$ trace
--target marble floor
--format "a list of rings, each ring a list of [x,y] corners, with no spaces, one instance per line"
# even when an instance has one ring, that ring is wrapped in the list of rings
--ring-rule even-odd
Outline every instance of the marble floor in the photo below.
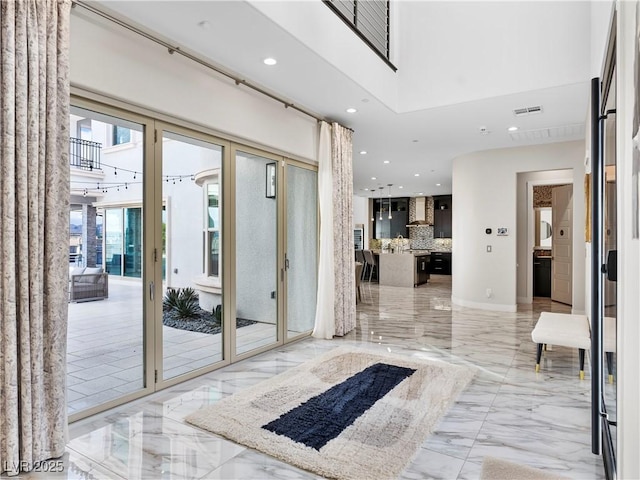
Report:
[[[534,371],[535,349],[529,335],[541,310],[567,312],[569,307],[542,300],[515,313],[494,312],[452,307],[450,277],[433,276],[429,284],[416,288],[363,286],[363,301],[358,306],[356,330],[345,337],[329,341],[307,338],[213,372],[104,413],[77,422],[69,426],[70,438],[61,473],[30,473],[20,478],[127,479],[296,479],[319,478],[314,475],[186,424],[182,418],[195,410],[287,370],[330,349],[345,345],[388,351],[407,356],[441,359],[477,369],[475,378],[425,441],[400,478],[405,479],[478,479],[484,456],[492,456],[525,464],[573,479],[602,479],[604,475],[601,459],[590,452],[590,385],[587,365],[587,380],[578,380],[578,351],[556,346],[545,353],[540,374]]]

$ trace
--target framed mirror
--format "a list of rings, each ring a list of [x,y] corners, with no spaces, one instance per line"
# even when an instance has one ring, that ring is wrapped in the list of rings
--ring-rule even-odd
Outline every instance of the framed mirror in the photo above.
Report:
[[[551,207],[540,207],[535,209],[535,240],[536,238],[535,246],[540,247],[551,248],[552,244],[551,238],[552,234],[552,211]]]

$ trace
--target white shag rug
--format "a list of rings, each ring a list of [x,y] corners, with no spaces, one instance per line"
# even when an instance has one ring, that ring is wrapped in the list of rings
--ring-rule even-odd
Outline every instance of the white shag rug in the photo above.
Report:
[[[383,354],[355,348],[340,347],[288,371],[195,412],[187,417],[186,421],[194,425],[280,459],[288,463],[328,478],[343,479],[392,479],[399,475],[440,419],[474,375],[473,369],[437,361]],[[380,363],[416,370],[378,400],[324,446],[314,448],[262,427],[371,366]],[[304,417],[305,422],[314,417],[312,412]],[[351,396],[340,394],[340,399]],[[358,390],[363,383],[357,382]]]
[[[481,476],[481,480],[568,480],[567,477],[556,475],[536,468],[507,461],[492,457],[484,457]]]

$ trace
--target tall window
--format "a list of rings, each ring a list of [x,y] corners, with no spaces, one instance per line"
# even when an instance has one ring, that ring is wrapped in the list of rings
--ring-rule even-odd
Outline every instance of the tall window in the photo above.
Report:
[[[121,127],[114,125],[113,128],[113,132],[112,145],[118,145],[131,142],[131,130],[127,128]]]
[[[322,0],[328,6],[346,23],[377,53],[395,70],[394,66],[390,64],[389,60],[390,48],[390,26],[389,0]]]
[[[205,196],[206,207],[205,246],[205,275],[211,277],[219,277],[220,241],[220,207],[219,184],[215,182],[206,184]]]

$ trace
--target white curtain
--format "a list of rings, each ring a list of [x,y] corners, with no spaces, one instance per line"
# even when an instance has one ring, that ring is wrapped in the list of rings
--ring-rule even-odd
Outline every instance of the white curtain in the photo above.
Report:
[[[355,272],[353,226],[352,131],[336,123],[331,125],[321,122],[318,159],[319,163],[318,183],[320,210],[320,243],[317,302],[315,327],[312,335],[317,338],[331,339],[334,335],[343,336],[355,328]]]
[[[0,45],[2,53],[0,71],[0,275],[0,469],[12,476],[30,469],[38,462],[64,454],[67,434],[66,398],[66,350],[69,220],[69,73],[68,60],[70,0],[13,0],[0,2]]]
[[[320,241],[318,275],[318,285],[315,324],[312,336],[317,338],[332,339],[335,332],[334,291],[335,280],[334,273],[333,194],[333,177],[331,151],[331,126],[325,122],[321,122],[319,136],[318,169],[318,196],[320,215]]]
[[[355,291],[355,270],[353,220],[353,183],[352,160],[352,131],[336,123],[332,123],[332,136],[333,188],[334,234],[335,306],[335,335],[342,336],[350,332],[356,326]]]

